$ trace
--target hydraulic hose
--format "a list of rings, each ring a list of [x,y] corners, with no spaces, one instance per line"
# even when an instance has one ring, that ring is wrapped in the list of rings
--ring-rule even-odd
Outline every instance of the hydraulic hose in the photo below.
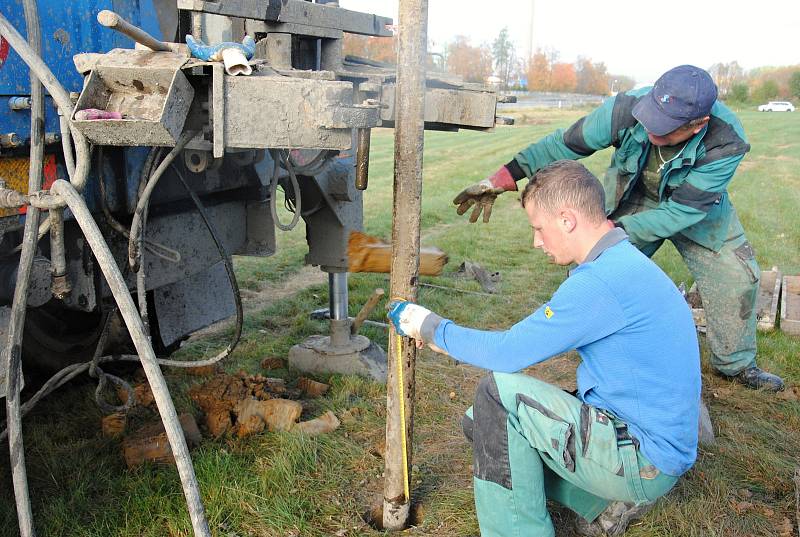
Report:
[[[100,205],[107,222],[112,229],[127,239],[130,237],[130,232],[112,215],[108,204],[103,169],[104,165],[102,147],[98,149],[97,169],[97,173],[100,198]],[[167,261],[174,263],[179,263],[181,259],[180,252],[156,242],[145,238],[143,244],[145,250]]]
[[[61,134],[62,147],[68,176],[72,179],[75,174],[75,156],[73,152],[72,139],[69,124],[69,119],[63,114],[59,112],[59,123]]]
[[[315,175],[315,173],[321,166],[323,162],[332,152],[328,150],[320,150],[312,159],[304,164],[300,164],[292,161],[291,152],[289,155],[289,162],[292,166],[296,174],[306,175]]]
[[[72,127],[75,151],[75,169],[69,181],[57,180],[51,188],[53,196],[41,191],[44,111],[43,94],[40,89],[41,108],[32,99],[31,164],[29,180],[29,202],[17,280],[8,330],[8,344],[2,353],[7,369],[7,396],[9,447],[21,537],[34,537],[22,446],[19,392],[22,329],[24,322],[31,268],[40,233],[46,233],[47,223],[38,229],[39,208],[69,207],[88,242],[114,296],[138,353],[164,424],[181,481],[195,535],[199,537],[210,537],[197,482],[187,447],[170,394],[121,273],[92,216],[79,193],[85,186],[91,164],[91,150],[85,137]],[[30,69],[32,82],[32,98],[39,81],[46,88],[65,117],[71,117],[73,106],[68,94],[41,58],[38,16],[35,0],[23,0],[29,36],[35,48],[30,47],[4,15],[0,12],[0,34],[20,56]]]
[[[150,177],[138,201],[132,218],[128,248],[129,264],[134,272],[138,272],[140,267],[140,261],[142,248],[143,232],[142,226],[144,214],[148,205],[150,197],[158,182],[164,172],[170,164],[191,139],[196,135],[197,131],[185,131],[174,148],[168,153]]]
[[[145,332],[135,304],[132,299],[122,275],[96,223],[77,190],[68,182],[58,179],[50,190],[61,197],[72,212],[87,240],[101,269],[127,327],[142,364],[164,425],[182,484],[195,534],[199,537],[210,537],[210,532],[207,524],[196,478],[186,442],[167,386],[157,362],[155,354]]]
[[[39,209],[29,206],[26,215],[22,247],[8,328],[7,344],[3,350],[3,361],[6,374],[6,401],[8,436],[13,485],[17,510],[18,523],[21,537],[35,537],[26,472],[21,417],[20,396],[22,372],[21,363],[21,349],[31,271],[38,241]],[[32,70],[30,74],[31,96],[31,126],[28,192],[35,192],[41,189],[42,184],[44,148],[44,89]],[[41,51],[41,32],[36,0],[24,0],[23,4],[29,43],[27,47],[38,58]]]
[[[301,194],[298,181],[293,167],[284,153],[280,149],[271,153],[274,163],[273,175],[271,181],[269,192],[270,196],[270,210],[273,221],[278,228],[284,231],[291,231],[297,224],[301,214]],[[279,221],[277,214],[277,189],[279,181],[279,159],[289,174],[296,201],[296,206],[293,217],[289,224],[284,224]]]

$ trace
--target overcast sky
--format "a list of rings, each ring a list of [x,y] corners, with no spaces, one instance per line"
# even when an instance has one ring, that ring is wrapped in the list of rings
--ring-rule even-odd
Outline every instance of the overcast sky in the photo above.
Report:
[[[531,4],[535,1],[533,31],[535,47],[557,49],[560,61],[573,62],[579,54],[605,63],[610,73],[632,76],[639,83],[651,83],[665,70],[687,62],[708,69],[713,63],[737,61],[746,69],[768,65],[800,65],[800,0],[766,0],[759,2],[731,2],[692,0],[666,0],[661,2],[625,0],[602,2],[587,0],[429,0],[429,42],[434,42],[431,51],[440,50],[443,44],[459,34],[469,37],[472,44],[491,43],[503,27],[507,26],[521,56],[526,55],[530,39]],[[390,16],[397,21],[398,0],[340,0],[340,7]]]

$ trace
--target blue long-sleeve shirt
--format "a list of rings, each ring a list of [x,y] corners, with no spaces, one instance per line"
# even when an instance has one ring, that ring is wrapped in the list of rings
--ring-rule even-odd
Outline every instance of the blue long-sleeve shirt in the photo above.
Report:
[[[444,319],[436,329],[433,342],[455,359],[494,371],[513,372],[575,348],[583,360],[577,370],[578,397],[586,403],[609,411],[628,424],[631,434],[639,440],[641,452],[662,472],[676,477],[689,469],[696,459],[701,378],[698,343],[691,312],[673,282],[649,259],[630,244],[622,230],[616,229],[605,235],[582,264],[575,268],[550,299],[532,314],[504,331],[483,331],[463,327]]]

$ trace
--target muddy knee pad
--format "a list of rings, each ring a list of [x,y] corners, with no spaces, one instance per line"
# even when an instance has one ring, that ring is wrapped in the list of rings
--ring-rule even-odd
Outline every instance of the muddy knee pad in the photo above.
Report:
[[[473,462],[474,476],[479,479],[495,483],[507,489],[511,489],[511,472],[509,458],[508,429],[508,413],[501,400],[494,375],[490,374],[480,381],[477,388],[473,408],[472,428],[471,433],[473,445]]]

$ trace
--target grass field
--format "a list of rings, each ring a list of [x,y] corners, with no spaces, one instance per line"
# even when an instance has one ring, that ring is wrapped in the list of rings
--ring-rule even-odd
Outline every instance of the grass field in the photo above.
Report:
[[[330,408],[343,420],[341,429],[312,439],[287,433],[266,433],[245,439],[206,440],[192,453],[212,531],[217,536],[381,536],[364,522],[365,511],[380,497],[385,409],[385,387],[359,378],[333,376],[330,394],[311,403],[309,416]],[[425,144],[425,174],[422,223],[423,245],[436,245],[450,254],[444,276],[421,281],[479,291],[477,283],[453,279],[452,274],[464,259],[502,273],[501,295],[491,298],[422,287],[419,302],[460,323],[488,329],[505,328],[544,302],[566,276],[566,269],[550,265],[539,251],[532,251],[529,227],[514,195],[500,198],[490,224],[469,224],[455,213],[449,201],[460,188],[496,169],[527,143],[580,117],[578,111],[526,111],[518,126],[499,128],[493,133],[427,133]],[[632,536],[796,536],[794,469],[800,465],[800,405],[793,389],[780,397],[746,390],[713,375],[704,356],[703,393],[715,426],[717,445],[702,449],[697,463],[668,497],[627,533]],[[192,533],[176,471],[152,466],[127,471],[117,442],[101,437],[100,413],[93,401],[94,385],[87,381],[64,389],[39,405],[25,421],[25,445],[34,516],[39,536],[184,536]],[[471,403],[472,391],[482,372],[423,351],[418,365],[412,487],[418,525],[406,534],[422,536],[470,536],[479,533],[472,503],[470,448],[460,434],[460,416]],[[787,274],[800,274],[800,114],[763,114],[743,110],[741,116],[753,147],[731,185],[730,193],[763,269],[776,265]],[[224,368],[259,373],[259,362],[266,356],[285,357],[291,345],[314,333],[325,333],[326,325],[308,319],[308,311],[327,305],[327,285],[302,266],[304,230],[300,227],[279,237],[279,252],[269,259],[237,259],[237,272],[251,300],[242,342]],[[365,231],[388,239],[391,225],[392,131],[373,133],[370,187],[365,196]],[[759,335],[759,365],[784,377],[791,388],[800,386],[800,340],[778,333]],[[9,464],[4,456],[0,472],[0,533],[17,535]],[[574,381],[575,355],[567,355],[537,366],[532,373],[568,387]],[[384,275],[355,274],[350,277],[351,316],[375,287],[389,287]],[[654,257],[676,283],[692,281],[675,250],[668,244]],[[200,379],[167,370],[178,409],[197,413],[185,391]],[[183,357],[210,356],[227,343],[228,331],[186,345],[179,353]],[[599,175],[611,154],[593,155],[584,162]],[[573,535],[565,515],[554,516],[560,535]],[[386,334],[369,326],[364,333],[385,347]],[[275,373],[293,383],[299,373],[281,370]],[[381,307],[372,316],[380,321]]]

